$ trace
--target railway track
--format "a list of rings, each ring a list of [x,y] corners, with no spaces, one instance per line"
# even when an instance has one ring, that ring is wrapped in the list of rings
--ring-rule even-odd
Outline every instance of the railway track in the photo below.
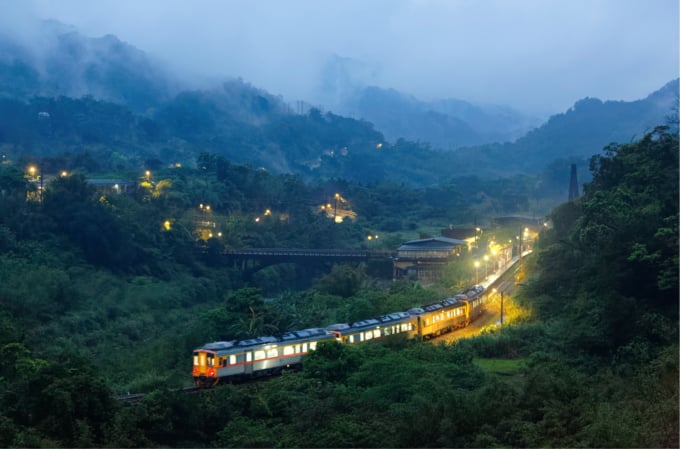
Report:
[[[476,335],[485,327],[497,324],[500,317],[500,292],[507,294],[512,294],[517,287],[515,281],[515,277],[519,268],[519,264],[514,263],[509,267],[496,279],[486,285],[488,295],[491,300],[487,304],[486,308],[481,316],[464,328],[438,336],[429,340],[429,342],[453,342],[461,338],[468,338]],[[122,395],[114,396],[115,399],[122,402],[133,402],[141,400],[145,397],[144,393]],[[253,383],[261,383],[277,376],[265,375],[243,380],[234,383],[240,385],[245,385]],[[181,393],[190,393],[207,390],[194,386],[187,386],[175,391]]]
[[[136,393],[132,394],[128,393],[129,394],[123,395],[114,396],[114,400],[115,399],[122,402],[133,402],[141,400],[147,395],[143,393]],[[174,391],[184,393],[190,393],[202,390],[195,386],[186,386],[188,387],[183,387]]]

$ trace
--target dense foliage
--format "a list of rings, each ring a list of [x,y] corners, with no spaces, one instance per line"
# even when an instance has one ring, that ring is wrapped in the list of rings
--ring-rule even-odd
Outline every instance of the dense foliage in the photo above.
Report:
[[[384,289],[370,279],[367,266],[339,266],[316,274],[311,288],[264,297],[258,286],[275,285],[300,275],[295,266],[270,267],[249,281],[209,250],[222,241],[205,237],[195,225],[206,220],[224,224],[227,244],[351,247],[366,245],[364,234],[404,209],[404,203],[421,202],[406,222],[418,225],[440,214],[433,205],[458,200],[461,208],[475,209],[461,195],[445,199],[447,187],[416,192],[394,185],[363,186],[340,182],[310,185],[293,176],[275,176],[234,164],[207,152],[198,159],[198,169],[177,168],[148,175],[132,195],[116,195],[96,190],[78,174],[52,180],[41,201],[35,201],[34,185],[10,165],[2,166],[0,180],[0,445],[20,447],[162,446],[269,447],[484,447],[501,446],[672,447],[678,445],[678,135],[661,127],[638,142],[613,146],[592,160],[593,179],[579,200],[556,207],[533,255],[527,259],[518,305],[531,311],[531,317],[451,346],[394,340],[355,348],[328,343],[312,354],[301,373],[288,373],[267,382],[223,387],[190,396],[176,390],[189,382],[191,349],[207,341],[278,333],[286,330],[360,319],[436,300],[443,292],[399,281]],[[367,218],[336,225],[315,208],[316,201],[323,203],[339,188]],[[149,393],[140,402],[122,403],[112,397],[129,391]],[[208,218],[197,202],[214,205]],[[256,222],[266,206],[276,212]],[[195,250],[197,237],[207,249]]]

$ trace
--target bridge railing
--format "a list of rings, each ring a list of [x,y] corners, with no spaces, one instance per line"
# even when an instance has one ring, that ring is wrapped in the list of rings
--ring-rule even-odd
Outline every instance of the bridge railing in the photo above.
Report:
[[[331,258],[335,257],[342,258],[392,258],[396,256],[396,252],[390,251],[383,251],[354,249],[311,249],[267,248],[251,248],[247,249],[226,249],[222,252],[225,256],[244,257],[269,256],[278,256],[283,257],[287,256],[294,257],[316,257]]]

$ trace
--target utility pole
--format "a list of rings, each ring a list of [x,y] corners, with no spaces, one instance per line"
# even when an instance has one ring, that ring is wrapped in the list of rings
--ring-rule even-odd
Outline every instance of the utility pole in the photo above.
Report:
[[[522,250],[522,242],[523,230],[520,226],[519,241],[519,261],[520,271],[522,268],[523,261]]]

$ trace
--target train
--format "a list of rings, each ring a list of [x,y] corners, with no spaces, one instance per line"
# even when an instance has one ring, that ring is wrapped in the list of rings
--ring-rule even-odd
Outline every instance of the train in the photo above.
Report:
[[[288,332],[279,336],[266,336],[242,340],[220,341],[208,343],[193,351],[193,362],[192,375],[195,385],[202,388],[212,387],[220,383],[230,383],[247,379],[277,374],[286,369],[299,369],[305,357],[317,348],[320,343],[334,341],[344,344],[358,344],[388,338],[395,335],[401,335],[407,338],[427,340],[468,325],[483,312],[487,298],[485,288],[480,285],[475,285],[464,292],[434,303],[354,322],[333,324],[326,327],[311,328]]]

